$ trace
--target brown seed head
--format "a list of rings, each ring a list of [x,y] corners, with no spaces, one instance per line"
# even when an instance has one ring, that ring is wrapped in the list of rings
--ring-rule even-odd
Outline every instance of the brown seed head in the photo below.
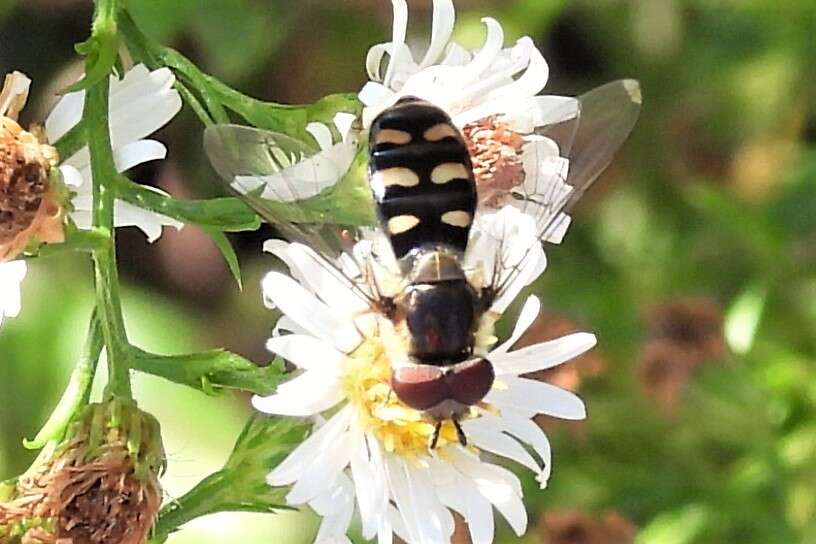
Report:
[[[543,544],[631,544],[635,538],[637,529],[631,522],[617,512],[608,512],[599,517],[575,510],[560,509],[546,511],[542,514],[539,524],[540,529],[539,538]]]
[[[705,298],[683,298],[656,305],[649,311],[647,333],[649,340],[669,341],[675,343],[677,348],[687,350],[696,364],[710,360],[722,359],[727,353],[723,332],[723,318],[721,308],[712,300]]]
[[[512,130],[508,124],[498,120],[494,115],[464,126],[462,130],[471,158],[480,204],[496,208],[506,199],[513,188],[522,184],[525,178],[521,156],[522,148],[525,142],[521,134]]]
[[[69,431],[69,436],[53,457],[37,471],[20,479],[12,499],[0,504],[0,543],[5,534],[20,534],[25,542],[64,544],[143,544],[147,539],[160,505],[161,494],[158,482],[158,472],[163,456],[157,421],[130,404],[116,406],[111,404],[91,405]]]

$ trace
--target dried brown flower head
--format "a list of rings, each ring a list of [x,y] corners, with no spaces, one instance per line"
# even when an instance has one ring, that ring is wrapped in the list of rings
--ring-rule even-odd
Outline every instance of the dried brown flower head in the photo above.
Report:
[[[608,512],[600,516],[594,516],[584,512],[573,510],[560,509],[545,511],[540,518],[539,527],[539,539],[544,544],[633,544],[637,531],[636,526],[617,512]]]
[[[700,363],[709,360],[721,359],[726,356],[727,352],[723,331],[723,314],[721,309],[712,299],[702,298],[683,298],[656,305],[648,313],[648,324],[647,333],[649,340],[671,341],[680,349],[684,349]]]
[[[463,126],[462,131],[471,157],[480,204],[495,207],[502,203],[513,188],[522,184],[525,178],[521,154],[522,148],[525,142],[521,134],[512,130],[508,124],[501,121],[494,115]]]
[[[64,544],[143,544],[147,539],[161,501],[158,475],[163,459],[158,423],[152,416],[140,411],[132,403],[114,402],[89,406],[73,425],[65,441],[48,461],[36,470],[20,478],[10,500],[0,503],[0,543],[6,537],[17,536],[21,542]]]
[[[639,381],[645,393],[655,401],[668,414],[675,413],[681,396],[696,367],[707,361],[723,359],[727,353],[723,332],[723,319],[721,310],[713,301],[701,298],[688,298],[671,301],[654,306],[648,313],[646,340],[643,345],[636,368]]]
[[[64,212],[57,189],[51,180],[57,175],[58,156],[55,149],[41,141],[35,130],[31,132],[25,130],[16,122],[16,115],[24,103],[27,92],[27,84],[23,93],[20,89],[19,79],[25,76],[15,73],[7,76],[4,87],[0,94],[0,262],[13,259],[32,241],[54,243],[64,241]]]

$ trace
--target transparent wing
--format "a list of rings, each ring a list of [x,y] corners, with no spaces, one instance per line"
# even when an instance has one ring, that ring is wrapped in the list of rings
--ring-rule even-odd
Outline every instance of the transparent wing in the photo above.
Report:
[[[231,191],[245,202],[290,241],[303,243],[313,249],[307,257],[345,284],[367,302],[374,303],[379,299],[376,289],[371,286],[372,278],[357,266],[352,256],[354,245],[362,238],[362,230],[325,223],[321,209],[309,200],[332,186],[349,167],[348,154],[340,147],[335,154],[332,147],[318,154],[319,150],[289,136],[255,128],[237,125],[216,125],[206,128],[204,135],[204,147],[212,165]]]
[[[529,260],[541,240],[559,242],[570,222],[568,212],[609,164],[632,130],[640,112],[641,97],[639,84],[634,80],[618,80],[599,87],[573,100],[566,100],[547,115],[554,122],[537,130],[532,142],[528,143],[524,153],[526,180],[513,194],[515,208],[534,220],[533,232],[520,233],[507,227],[492,235],[500,237],[493,274],[492,284],[497,296],[501,295],[526,267],[530,268]],[[507,247],[526,239],[527,248]]]

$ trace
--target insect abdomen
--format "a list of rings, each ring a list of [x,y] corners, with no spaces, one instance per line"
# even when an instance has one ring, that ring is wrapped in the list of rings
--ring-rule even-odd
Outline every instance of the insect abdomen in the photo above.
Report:
[[[460,133],[442,110],[416,98],[405,98],[382,113],[373,121],[370,133],[370,182],[382,227],[389,237],[397,258],[402,258],[414,249],[425,246],[445,246],[460,252],[465,252],[476,203],[476,191],[469,154]]]

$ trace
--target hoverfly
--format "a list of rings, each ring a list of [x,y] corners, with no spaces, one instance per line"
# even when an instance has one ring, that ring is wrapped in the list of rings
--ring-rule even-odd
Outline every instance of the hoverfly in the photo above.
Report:
[[[322,267],[336,275],[364,300],[370,311],[390,321],[405,337],[405,351],[398,364],[392,364],[391,389],[405,405],[423,412],[437,427],[430,447],[434,447],[442,422],[452,420],[463,444],[467,442],[458,420],[490,391],[495,377],[491,362],[473,346],[480,322],[513,281],[526,272],[528,257],[565,226],[566,213],[605,168],[632,130],[640,110],[640,89],[633,80],[620,80],[597,88],[577,98],[564,101],[560,111],[549,112],[553,123],[535,129],[535,136],[555,142],[558,156],[569,160],[568,167],[553,176],[539,176],[528,168],[526,181],[509,194],[512,205],[535,224],[524,248],[509,242],[509,230],[472,232],[475,218],[488,212],[480,202],[469,153],[462,134],[443,110],[424,100],[406,96],[379,114],[370,125],[368,150],[369,182],[379,228],[367,228],[313,224],[297,220],[298,211],[307,217],[309,198],[321,190],[321,169],[286,168],[315,153],[308,146],[284,135],[238,125],[216,125],[206,129],[204,145],[213,166],[239,196],[291,241],[303,241],[314,249]],[[367,264],[352,275],[340,262],[354,252],[349,243],[373,238],[387,241],[368,254]],[[475,260],[491,263],[475,273],[465,264],[486,246],[474,242],[474,235],[492,237],[491,255],[477,255]],[[378,282],[376,268],[394,270],[401,282],[389,291]]]

